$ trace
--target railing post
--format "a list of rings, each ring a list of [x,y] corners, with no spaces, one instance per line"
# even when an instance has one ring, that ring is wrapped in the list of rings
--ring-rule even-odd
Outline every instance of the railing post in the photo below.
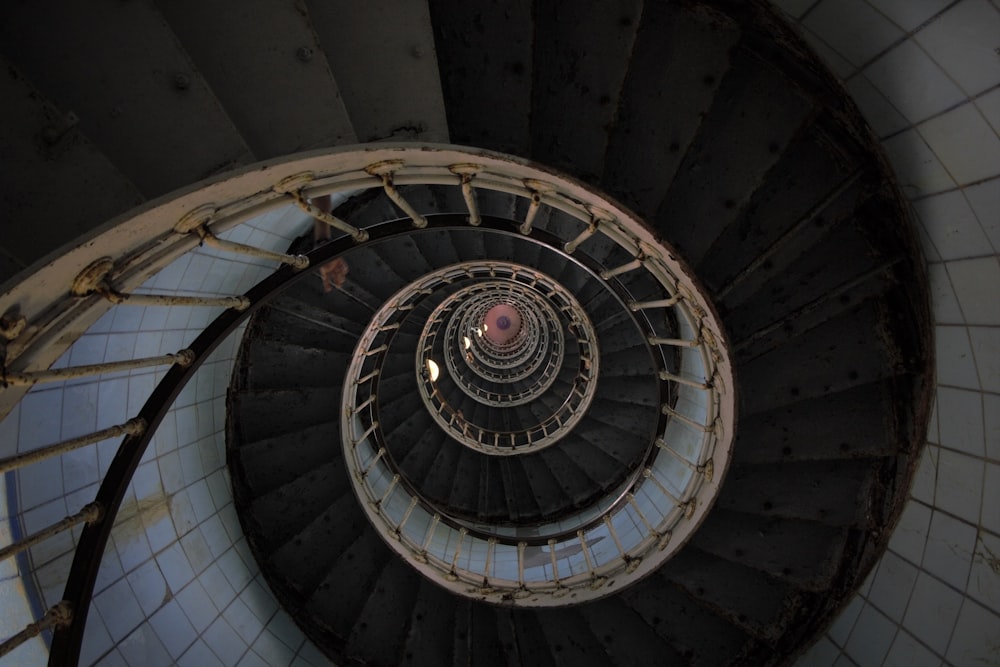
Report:
[[[103,429],[87,435],[82,436],[0,460],[0,474],[12,470],[56,456],[102,440],[123,435],[138,435],[146,430],[146,422],[141,418],[134,418],[122,424]]]
[[[72,622],[73,616],[72,604],[68,601],[64,600],[51,607],[40,620],[30,624],[23,630],[0,645],[0,657],[3,657],[27,641],[49,629],[67,626]]]
[[[100,503],[94,502],[83,507],[80,511],[61,520],[0,550],[0,561],[4,560],[25,550],[80,523],[90,524],[99,521],[103,516],[104,511]]]

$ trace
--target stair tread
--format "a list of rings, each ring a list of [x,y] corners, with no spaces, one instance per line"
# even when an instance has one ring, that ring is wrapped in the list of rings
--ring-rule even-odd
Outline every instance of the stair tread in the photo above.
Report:
[[[327,55],[327,59],[359,141],[366,142],[388,139],[449,142],[448,123],[442,96],[432,28],[426,4],[394,0],[376,5],[339,0],[335,2],[308,0],[306,4],[311,22]],[[363,52],[366,58],[357,58]]]
[[[260,159],[285,155],[316,147],[356,143],[356,138],[338,89],[327,65],[325,55],[306,14],[289,5],[258,0],[243,4],[238,13],[223,5],[183,0],[159,5],[173,31],[230,116],[256,157]],[[300,66],[289,66],[296,56]],[[269,101],[267,105],[259,103],[263,97]],[[236,64],[233,54],[240,54]]]
[[[630,56],[642,10],[642,2],[638,0],[610,3],[594,0],[581,4],[551,3],[535,7],[535,31],[545,39],[535,39],[533,63],[533,94],[531,114],[532,159],[595,180],[602,170],[608,137],[608,127],[613,124],[617,101],[630,61]]]
[[[608,148],[602,183],[609,191],[621,197],[649,219],[654,215],[689,145],[695,137],[703,117],[710,109],[719,85],[729,67],[730,50],[740,36],[739,28],[731,21],[708,10],[689,9],[672,3],[646,3]]]
[[[71,3],[57,12],[36,4],[5,3],[0,18],[0,38],[7,54],[16,54],[12,61],[42,92],[79,116],[79,128],[148,199],[185,186],[220,170],[254,161],[251,152],[199,71],[195,69],[162,15],[150,4],[103,5],[96,8]],[[153,73],[182,73],[184,77],[165,85],[163,74],[156,77]],[[99,76],[101,93],[94,93],[95,76]],[[104,37],[110,33],[119,37],[111,42]]]
[[[51,147],[42,148],[34,134],[23,130],[3,132],[4,158],[3,191],[19,195],[0,199],[0,218],[6,221],[3,237],[4,259],[0,259],[0,282],[48,253],[119,214],[141,203],[144,199],[136,187],[79,128],[69,127]],[[66,107],[61,107],[38,91],[6,57],[0,56],[0,65],[4,73],[0,80],[0,110],[3,128],[34,128],[40,124],[55,128],[66,122]],[[40,235],[32,220],[45,220],[45,233]],[[52,196],[52,182],[59,182],[60,196]],[[90,196],[94,190],[102,192],[100,197]],[[78,174],[87,174],[85,179],[73,178]]]

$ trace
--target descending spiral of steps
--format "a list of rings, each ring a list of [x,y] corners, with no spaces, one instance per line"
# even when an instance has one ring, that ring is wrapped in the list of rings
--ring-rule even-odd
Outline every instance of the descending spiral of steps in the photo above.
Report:
[[[684,340],[684,323],[671,308],[636,310],[631,305],[670,297],[646,270],[615,271],[636,259],[599,234],[569,249],[580,222],[522,195],[475,189],[481,220],[474,226],[462,190],[433,183],[399,188],[428,224],[422,230],[381,190],[358,193],[333,213],[373,234],[364,244],[335,239],[350,270],[345,286],[326,293],[313,269],[251,318],[230,389],[227,434],[233,489],[247,538],[276,596],[308,636],[338,664],[427,665],[784,664],[827,624],[884,548],[910,478],[929,409],[927,294],[915,241],[891,177],[855,108],[829,74],[763,3],[722,0],[497,3],[432,0],[422,9],[430,42],[407,51],[417,61],[434,52],[438,76],[433,83],[350,53],[382,21],[347,3],[301,2],[296,10],[328,52],[298,51],[302,64],[327,57],[340,91],[304,79],[271,102],[310,110],[293,123],[262,119],[227,73],[224,33],[208,40],[196,8],[160,2],[162,15],[197,76],[172,80],[191,99],[207,94],[215,111],[192,120],[210,137],[186,158],[148,160],[109,120],[83,125],[131,178],[95,209],[81,196],[81,216],[101,220],[134,204],[230,166],[317,146],[387,139],[443,140],[518,157],[624,206],[688,269],[687,283],[721,325],[739,419],[728,424],[714,478],[703,455],[686,461],[692,478],[712,481],[690,528],[597,576],[582,534],[624,508],[658,462],[678,457],[663,434],[684,421],[682,393],[712,380],[684,378],[684,350],[650,340]],[[470,540],[506,546],[527,569],[586,559],[578,587],[564,595],[556,567],[535,583],[520,572],[475,585],[453,566],[469,552],[447,546],[442,567],[380,519],[400,493]],[[38,54],[15,62],[37,86],[87,94],[62,65]],[[38,43],[25,20],[21,34],[5,31],[14,51],[31,54]],[[386,108],[382,80],[403,88],[413,104]],[[286,31],[288,19],[276,9],[253,22]],[[128,103],[110,99],[108,118],[134,121]],[[380,317],[398,307],[401,294],[418,294],[390,327]],[[371,428],[384,449],[361,452],[353,445]],[[378,490],[363,468],[393,465]],[[580,541],[575,554],[555,556],[551,545]],[[439,93],[447,125],[427,109]],[[489,327],[508,319],[509,339]],[[313,241],[303,237],[291,252],[307,251]],[[625,539],[609,530],[604,548]]]
[[[403,193],[433,225],[344,252],[351,273],[344,288],[324,295],[316,278],[298,282],[252,321],[230,395],[230,465],[247,535],[273,588],[307,634],[339,664],[646,664],[655,655],[665,664],[768,664],[783,662],[822,628],[879,553],[909,476],[923,407],[922,288],[900,204],[851,110],[810,64],[740,24],[755,12],[735,9],[730,17],[703,3],[648,3],[641,15],[601,16],[605,31],[620,34],[583,49],[590,22],[536,9],[535,30],[559,45],[553,58],[536,57],[530,98],[531,158],[566,171],[632,206],[693,268],[727,328],[740,410],[732,462],[709,517],[652,573],[596,595],[535,608],[532,594],[491,597],[449,585],[448,571],[428,572],[378,520],[378,507],[353,483],[346,393],[368,348],[359,344],[401,290],[428,275],[464,266],[468,276],[434,289],[403,318],[379,357],[377,418],[397,479],[386,495],[402,488],[457,525],[517,542],[560,525],[571,532],[596,516],[641,473],[661,425],[663,396],[647,335],[677,337],[677,322],[661,312],[642,326],[600,274],[629,261],[609,242],[560,253],[571,232],[557,211],[545,210],[530,238],[514,232],[526,217],[526,199],[479,190],[479,207],[492,223],[472,228],[458,188],[412,186]],[[575,297],[594,332],[595,393],[549,447],[500,455],[470,445],[469,432],[512,433],[542,422],[558,410],[582,367],[576,329],[544,313],[551,296],[505,289],[517,267],[536,272]],[[468,12],[431,3],[452,141],[508,150],[521,148],[500,135],[506,109],[475,106],[473,49],[489,47],[489,37],[460,25]],[[466,345],[500,302],[521,309],[531,328],[545,328],[553,382],[525,402],[510,401],[539,377],[538,367],[507,386],[475,368],[497,366],[497,344]],[[406,216],[382,194],[347,201],[335,214],[357,226],[402,224]],[[615,276],[623,292],[635,300],[662,298],[644,271]],[[565,115],[574,85],[594,107]],[[491,275],[473,274],[476,262],[494,263]]]

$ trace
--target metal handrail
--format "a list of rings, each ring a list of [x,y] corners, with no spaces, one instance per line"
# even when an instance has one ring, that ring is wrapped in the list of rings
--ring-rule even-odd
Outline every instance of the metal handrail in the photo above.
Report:
[[[94,503],[101,515],[82,528],[60,608],[72,614],[53,613],[44,626],[54,628],[50,664],[77,664],[83,632],[102,553],[133,472],[170,404],[208,355],[236,327],[285,286],[303,277],[303,266],[320,266],[357,243],[386,238],[429,224],[399,193],[398,185],[435,184],[461,187],[470,214],[461,222],[501,228],[510,224],[484,220],[478,213],[475,191],[486,189],[529,198],[528,216],[515,226],[520,233],[535,239],[545,235],[532,226],[541,205],[569,214],[583,222],[587,228],[563,247],[573,253],[585,240],[599,231],[636,257],[650,257],[646,249],[660,247],[650,231],[621,207],[593,196],[587,187],[562,177],[558,189],[547,182],[555,178],[520,159],[451,146],[380,145],[372,148],[326,150],[254,166],[216,179],[155,207],[147,208],[72,249],[38,270],[43,279],[9,286],[0,297],[4,339],[3,374],[21,386],[8,381],[0,395],[0,418],[5,417],[35,381],[66,376],[46,370],[75,339],[64,331],[84,331],[113,304],[139,303],[211,305],[227,307],[181,354],[154,361],[172,364],[135,418],[147,427],[127,434],[104,477]],[[133,290],[177,257],[239,224],[290,202],[346,234],[300,258],[262,250],[260,256],[284,263],[242,297],[186,297],[135,294]],[[703,299],[675,306],[692,332],[702,354],[702,367],[714,373],[702,383],[714,396],[722,385],[730,389],[716,408],[718,422],[727,424],[715,470],[726,466],[736,408],[731,383],[713,379],[732,375],[720,326],[709,316],[711,305]],[[410,219],[404,223],[362,230],[308,207],[313,196],[379,187]],[[673,294],[677,292],[676,275],[693,284],[690,272],[673,255],[653,254],[642,266]],[[210,217],[187,229],[181,223],[196,209],[210,209]],[[524,589],[525,541],[518,542],[518,585]],[[69,279],[87,275],[91,288],[67,289]],[[85,374],[105,372],[109,366],[99,365],[76,371]],[[398,477],[396,483],[378,499],[380,505],[399,489]],[[219,249],[243,253],[247,250],[220,242]],[[462,543],[452,556],[449,572],[454,572]],[[661,343],[652,335],[653,350]],[[452,219],[434,222],[452,226]],[[464,538],[471,531],[458,528]],[[691,514],[708,509],[703,504]],[[664,375],[661,383],[675,382]]]

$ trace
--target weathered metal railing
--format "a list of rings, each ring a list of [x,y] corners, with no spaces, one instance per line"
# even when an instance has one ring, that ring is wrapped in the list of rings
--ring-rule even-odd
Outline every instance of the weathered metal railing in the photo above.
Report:
[[[641,304],[637,310],[671,308],[681,329],[676,339],[650,334],[651,346],[678,347],[682,361],[679,368],[662,368],[660,381],[676,388],[677,402],[667,403],[653,454],[621,489],[573,517],[541,528],[545,541],[521,538],[502,527],[458,525],[411,494],[380,446],[376,401],[367,404],[343,424],[344,448],[364,509],[401,555],[463,594],[544,604],[572,590],[592,589],[600,595],[607,575],[623,571],[639,576],[655,567],[670,550],[664,547],[682,542],[710,505],[728,461],[735,417],[730,365],[719,326],[688,272],[635,217],[579,184],[510,157],[454,147],[382,144],[372,147],[321,151],[255,166],[216,179],[129,217],[38,269],[33,280],[15,284],[0,295],[3,345],[0,418],[7,415],[33,384],[155,365],[170,365],[138,414],[128,423],[3,460],[4,470],[16,469],[116,435],[125,436],[89,509],[40,532],[46,536],[84,522],[61,602],[0,647],[2,653],[41,633],[52,630],[50,665],[76,665],[101,557],[133,472],[169,406],[215,346],[286,284],[302,278],[305,266],[320,266],[358,243],[403,231],[358,228],[310,204],[315,197],[379,187],[409,219],[410,228],[427,227],[429,220],[412,206],[401,189],[413,183],[459,187],[468,210],[467,225],[490,225],[478,211],[477,191],[488,190],[516,195],[527,201],[527,215],[512,224],[511,231],[541,239],[538,213],[544,206],[580,220],[584,228],[572,238],[559,240],[567,253],[575,253],[599,232],[637,259],[607,274],[609,281],[626,271],[645,270],[663,286],[668,303]],[[51,366],[81,334],[114,304],[221,307],[225,309],[189,346],[177,354],[50,370]],[[274,272],[244,294],[222,297],[135,293],[152,275],[200,244],[281,264]],[[344,234],[302,258],[223,240],[223,233],[266,212],[292,204]],[[377,384],[379,355],[387,349],[375,344],[356,357],[344,392],[345,408],[362,405]],[[681,459],[688,484],[675,487],[670,466]],[[380,321],[368,330],[392,336]],[[408,304],[395,304],[404,313]]]

